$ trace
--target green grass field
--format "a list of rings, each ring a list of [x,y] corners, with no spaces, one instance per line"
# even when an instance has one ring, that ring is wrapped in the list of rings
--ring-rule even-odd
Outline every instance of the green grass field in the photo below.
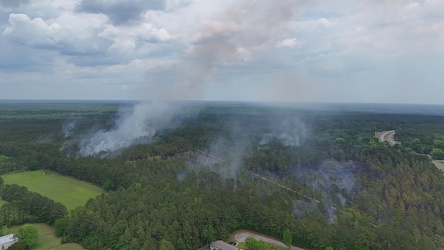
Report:
[[[61,245],[61,239],[56,237],[54,232],[54,228],[46,224],[40,223],[34,223],[33,225],[38,229],[39,233],[39,238],[36,244],[32,249],[37,250],[45,250],[49,249],[58,250],[81,250],[83,249],[80,245],[72,243],[66,244]],[[17,234],[18,230],[23,226],[19,225],[17,226],[13,226],[9,228],[7,233]]]
[[[43,169],[38,171],[31,171],[7,174],[2,175],[5,184],[16,184],[27,187],[31,191],[36,192],[40,194],[63,204],[70,210],[74,209],[85,204],[88,199],[93,198],[105,191],[101,188],[86,182],[52,172],[48,176]]]
[[[264,241],[266,249],[269,250],[288,250],[289,248],[278,246],[271,243],[265,242]],[[246,249],[246,245],[245,242],[242,242],[238,244],[237,247],[241,249]]]

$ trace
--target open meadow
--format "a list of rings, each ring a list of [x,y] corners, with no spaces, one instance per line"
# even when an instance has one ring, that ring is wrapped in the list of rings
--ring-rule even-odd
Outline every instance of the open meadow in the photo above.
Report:
[[[58,250],[79,250],[84,249],[80,245],[72,243],[61,244],[61,239],[55,236],[54,228],[46,224],[42,223],[32,223],[31,225],[35,226],[38,230],[39,234],[39,237],[36,244],[32,249],[37,250],[45,250],[49,249]],[[23,225],[16,225],[9,228],[7,233],[16,234]]]
[[[60,202],[66,206],[68,210],[71,210],[84,205],[88,199],[93,198],[103,193],[103,189],[92,184],[69,177],[61,175],[51,171],[40,170],[36,171],[30,171],[6,174],[2,175],[5,184],[16,184],[27,187],[30,191],[35,192],[54,200],[55,201]]]

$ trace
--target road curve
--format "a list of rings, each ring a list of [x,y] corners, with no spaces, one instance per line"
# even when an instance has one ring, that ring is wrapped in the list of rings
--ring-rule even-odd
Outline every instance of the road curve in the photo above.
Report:
[[[439,161],[432,160],[432,162],[436,167],[442,171],[444,171],[444,163]]]
[[[265,235],[252,231],[245,230],[241,230],[239,231],[235,231],[232,235],[232,237],[236,239],[237,242],[245,242],[245,239],[250,236],[256,238],[254,239],[260,240],[274,244],[279,246],[286,247],[286,245],[281,241],[275,238]],[[291,250],[303,250],[305,249],[301,248],[295,246],[291,246]]]
[[[392,146],[398,143],[394,140],[395,130],[389,130],[391,131],[386,131],[382,132],[382,133],[379,138],[381,142],[387,142]]]

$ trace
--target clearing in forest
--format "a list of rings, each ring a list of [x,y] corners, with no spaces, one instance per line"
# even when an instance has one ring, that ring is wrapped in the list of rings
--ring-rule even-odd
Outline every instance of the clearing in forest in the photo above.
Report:
[[[43,170],[36,171],[30,171],[6,174],[2,175],[5,184],[15,184],[27,187],[30,191],[35,192],[61,203],[65,205],[69,211],[85,204],[88,199],[94,198],[104,192],[102,188],[96,186],[90,183],[78,180],[77,179],[61,175],[51,171]]]
[[[387,142],[392,146],[396,145],[401,143],[397,141],[395,141],[394,136],[395,134],[395,130],[389,130],[391,131],[375,132],[375,137],[378,138],[380,142]]]
[[[37,228],[39,233],[39,237],[35,246],[31,249],[38,250],[44,250],[48,249],[57,250],[80,250],[84,249],[78,244],[73,243],[61,244],[61,238],[56,237],[54,232],[54,228],[46,224],[40,223],[30,223]],[[17,225],[7,229],[7,233],[16,234],[23,225]]]

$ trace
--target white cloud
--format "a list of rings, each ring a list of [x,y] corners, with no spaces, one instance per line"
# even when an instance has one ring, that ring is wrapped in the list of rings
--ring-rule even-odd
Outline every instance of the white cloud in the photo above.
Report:
[[[136,54],[141,53],[141,49],[145,44],[167,43],[176,38],[173,35],[169,34],[168,31],[162,28],[155,28],[152,24],[148,23],[142,23],[136,26],[109,26],[96,35],[99,37],[113,41],[111,46],[109,50],[114,51],[127,53],[127,56],[136,56]]]
[[[320,25],[325,26],[323,27],[328,27],[333,25],[333,22],[325,18],[321,18],[315,21]]]
[[[280,48],[281,47],[295,47],[300,46],[299,41],[295,38],[286,38],[288,39],[281,40],[276,43],[276,47]]]
[[[92,54],[99,53],[104,50],[110,45],[108,39],[97,39],[97,32],[105,27],[106,23],[106,17],[98,15],[85,15],[77,16],[70,14],[63,14],[55,19],[51,19],[46,21],[41,18],[35,18],[31,19],[27,14],[18,14],[10,13],[9,20],[10,25],[3,31],[2,35],[12,41],[31,47],[37,48],[52,49],[56,50],[62,54]]]
[[[166,11],[174,11],[178,9],[178,8],[182,8],[187,6],[191,4],[192,4],[193,1],[191,0],[167,0],[165,4],[165,7]]]
[[[4,36],[14,41],[30,46],[43,46],[54,45],[56,42],[52,35],[58,31],[61,27],[57,24],[49,25],[40,18],[31,19],[25,14],[15,14],[13,13],[9,15],[9,22],[12,26],[7,28],[3,31],[3,36]]]
[[[55,18],[44,20],[41,18],[31,18],[26,14],[17,14],[11,13],[9,17],[9,24],[3,31],[2,36],[12,42],[37,49],[54,50],[63,55],[69,56],[69,59],[79,65],[83,64],[88,66],[106,64],[117,64],[130,61],[134,59],[146,57],[151,53],[156,50],[156,44],[163,46],[176,38],[163,28],[158,28],[150,23],[141,23],[135,26],[114,26],[109,23],[107,17],[101,14],[69,13],[64,13]]]
[[[18,12],[26,14],[32,18],[40,17],[44,20],[55,18],[65,13],[73,13],[76,7],[79,3],[79,0],[40,0],[38,1],[30,1],[26,4],[20,5],[20,8],[15,9],[14,12],[18,13]]]

